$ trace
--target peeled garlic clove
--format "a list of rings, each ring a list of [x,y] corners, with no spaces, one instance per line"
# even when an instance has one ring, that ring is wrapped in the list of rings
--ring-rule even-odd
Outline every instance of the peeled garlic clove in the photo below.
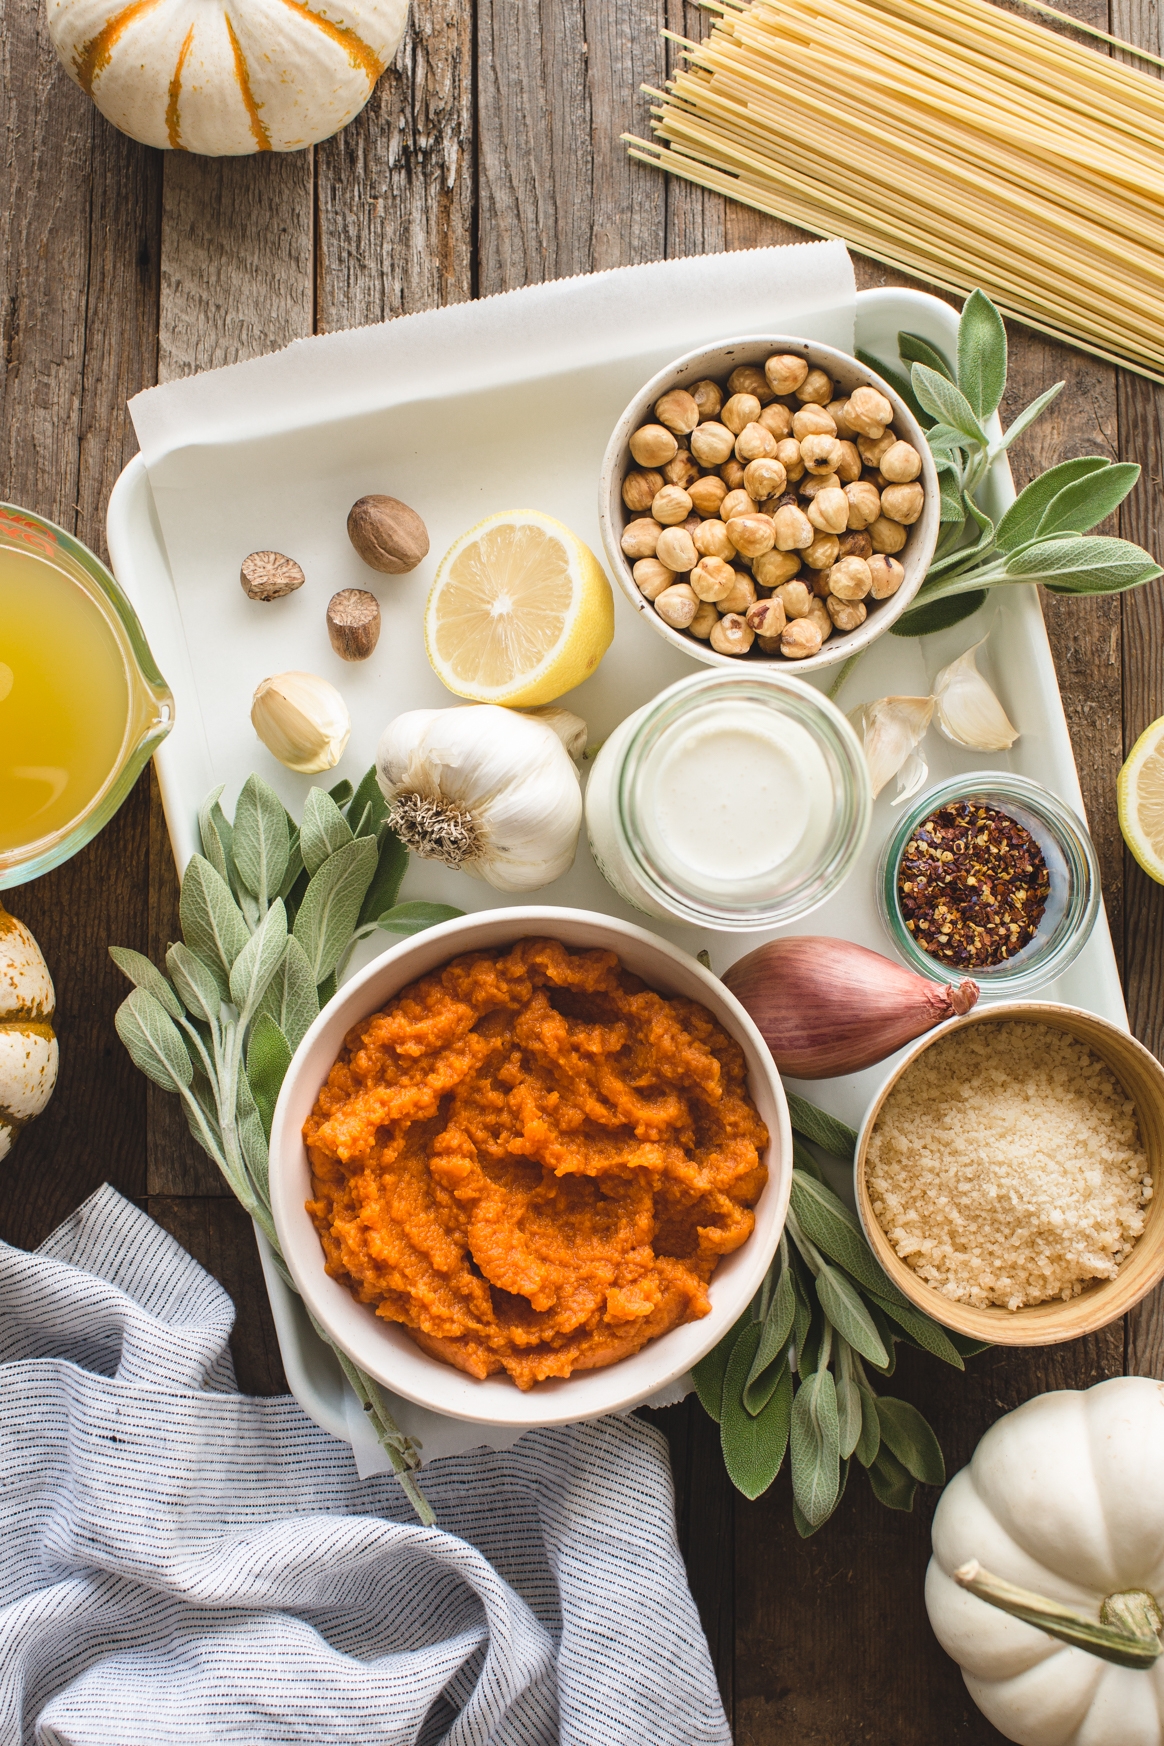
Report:
[[[848,716],[861,737],[874,799],[892,778],[903,771],[929,726],[934,710],[934,699],[930,697],[891,696],[861,705]],[[921,773],[917,777],[917,765],[911,766],[906,780],[914,783],[911,793],[925,781],[928,766],[918,757]]]
[[[312,774],[331,769],[338,763],[347,745],[351,728],[350,716],[341,695],[329,682],[309,672],[291,671],[262,680],[254,693],[251,711],[252,724],[261,741],[284,766],[301,773]]]
[[[1019,736],[990,686],[977,669],[975,656],[985,637],[939,673],[934,683],[934,699],[939,730],[950,742],[963,747],[985,751],[1008,750]]]

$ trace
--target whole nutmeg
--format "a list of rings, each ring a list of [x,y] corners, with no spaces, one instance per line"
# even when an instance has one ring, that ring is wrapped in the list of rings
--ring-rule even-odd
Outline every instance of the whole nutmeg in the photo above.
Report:
[[[733,370],[728,379],[727,386],[729,395],[750,394],[759,400],[762,406],[768,404],[774,397],[774,393],[763,370],[753,365],[742,365]]]
[[[782,396],[792,394],[801,386],[808,374],[809,368],[806,360],[799,356],[788,354],[776,354],[765,361],[764,372],[769,385],[775,395]]]
[[[888,598],[895,594],[901,586],[905,578],[904,566],[895,558],[884,554],[876,554],[867,559],[872,580],[871,595],[876,600]]]
[[[685,583],[675,583],[658,595],[654,603],[655,609],[666,624],[675,629],[685,629],[690,626],[701,603],[689,585]]]
[[[353,504],[347,519],[348,535],[359,556],[371,568],[385,574],[402,574],[412,571],[429,552],[429,536],[424,523],[414,510],[399,500],[383,494],[371,494],[360,498]]]
[[[732,612],[722,616],[710,632],[710,645],[717,653],[733,656],[745,655],[753,643],[754,633],[740,614]]]
[[[686,390],[677,388],[667,392],[655,403],[655,416],[660,424],[676,435],[685,435],[696,427],[700,421],[699,407],[694,397]]]
[[[359,589],[344,589],[334,594],[327,608],[326,619],[329,637],[333,648],[345,661],[360,661],[369,657],[375,648],[380,634],[381,622],[380,608],[375,596],[368,591]]]
[[[702,379],[690,387],[688,391],[696,402],[701,422],[716,418],[723,404],[724,395],[720,385],[710,379]]]
[[[707,467],[715,467],[728,460],[734,451],[735,433],[715,419],[709,419],[690,433],[690,451],[701,464]]]
[[[719,507],[729,488],[725,482],[716,475],[710,474],[694,480],[687,488],[694,510],[704,518],[718,517]]]
[[[273,551],[258,551],[250,554],[243,560],[240,570],[240,584],[250,599],[267,602],[284,596],[303,586],[305,578],[301,567],[293,560],[283,554]]]
[[[655,496],[665,483],[663,474],[658,471],[631,470],[625,477],[622,487],[622,499],[628,509],[637,514],[649,509]]]
[[[882,516],[907,526],[917,521],[921,515],[924,505],[924,490],[920,483],[914,482],[888,484],[881,495]]]
[[[823,640],[820,628],[805,616],[791,621],[786,627],[780,638],[780,651],[787,658],[796,660],[811,657],[819,652]]]

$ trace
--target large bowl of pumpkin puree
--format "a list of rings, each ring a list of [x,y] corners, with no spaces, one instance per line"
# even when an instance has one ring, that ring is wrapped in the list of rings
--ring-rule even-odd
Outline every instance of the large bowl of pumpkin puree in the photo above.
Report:
[[[320,1014],[295,1053],[276,1106],[271,1139],[271,1196],[278,1236],[297,1288],[320,1325],[355,1362],[391,1390],[430,1409],[473,1422],[527,1427],[566,1423],[637,1405],[685,1374],[734,1324],[757,1291],[781,1236],[791,1185],[792,1147],[785,1096],[766,1045],[739,1003],[703,965],[641,927],[592,912],[521,906],[458,917],[391,948],[349,981]]]

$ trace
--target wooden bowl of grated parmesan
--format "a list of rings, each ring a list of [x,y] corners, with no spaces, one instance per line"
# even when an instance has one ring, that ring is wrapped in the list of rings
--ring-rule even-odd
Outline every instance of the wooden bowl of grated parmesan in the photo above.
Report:
[[[856,1158],[856,1194],[863,1229],[882,1267],[902,1293],[934,1319],[968,1337],[996,1344],[1047,1345],[1079,1337],[1118,1319],[1164,1278],[1164,1067],[1128,1033],[1084,1010],[1048,1003],[997,1003],[942,1026],[914,1043],[875,1099],[861,1129]]]

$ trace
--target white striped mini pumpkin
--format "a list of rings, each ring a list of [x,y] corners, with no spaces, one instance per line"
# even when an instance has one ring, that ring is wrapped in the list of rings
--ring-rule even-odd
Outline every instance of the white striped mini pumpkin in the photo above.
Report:
[[[31,932],[0,905],[0,1160],[7,1156],[21,1128],[43,1111],[56,1085],[59,1055],[54,1028],[55,992],[45,961]]]
[[[408,10],[405,0],[195,0],[47,0],[49,31],[63,66],[117,128],[147,145],[216,156],[302,149],[339,131],[361,110],[399,43]]]

